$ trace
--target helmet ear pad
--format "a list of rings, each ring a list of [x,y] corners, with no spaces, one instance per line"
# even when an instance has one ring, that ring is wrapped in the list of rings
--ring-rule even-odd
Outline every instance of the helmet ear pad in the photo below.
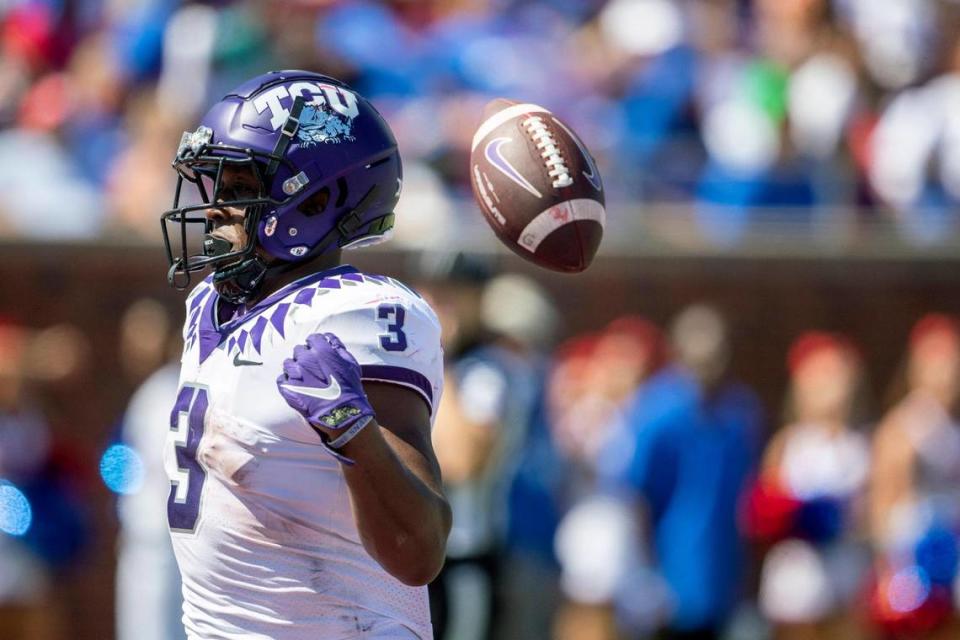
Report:
[[[330,203],[330,190],[326,185],[306,197],[301,204],[297,206],[297,210],[307,217],[312,217],[321,214],[325,211]]]
[[[398,200],[402,178],[399,156],[395,148],[376,161],[348,167],[315,186],[308,183],[301,194],[297,194],[272,210],[265,212],[258,225],[257,240],[262,249],[273,258],[284,261],[296,261],[317,255],[314,251],[318,246],[329,245],[325,250],[341,247],[369,233],[375,221],[392,212]],[[362,224],[347,235],[337,225],[357,207],[375,186],[374,201],[364,202],[365,208],[371,214],[364,216]]]

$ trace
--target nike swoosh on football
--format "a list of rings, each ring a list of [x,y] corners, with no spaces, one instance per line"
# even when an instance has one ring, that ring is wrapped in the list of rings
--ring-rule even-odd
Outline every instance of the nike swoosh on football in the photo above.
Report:
[[[237,353],[234,358],[233,363],[234,366],[251,366],[262,365],[263,362],[252,361],[248,360],[244,360],[240,358],[240,353]]]
[[[485,150],[485,156],[490,163],[503,174],[529,192],[539,198],[543,198],[540,193],[504,156],[501,149],[503,145],[512,141],[512,139],[507,137],[499,137],[489,142]]]
[[[565,125],[555,118],[552,120],[565,131],[575,143],[586,160],[588,166],[588,170],[583,170],[582,173],[588,180],[593,187],[598,191],[602,191],[602,187],[593,157],[574,133]]]
[[[331,376],[329,384],[325,387],[304,387],[285,384],[281,385],[284,389],[307,396],[325,400],[334,400],[340,397],[341,393],[341,388],[337,380]]]

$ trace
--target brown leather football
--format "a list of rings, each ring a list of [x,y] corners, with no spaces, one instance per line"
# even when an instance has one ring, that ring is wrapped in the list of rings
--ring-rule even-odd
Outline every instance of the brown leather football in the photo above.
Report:
[[[503,243],[520,256],[548,269],[565,272],[580,272],[588,267],[600,244],[605,222],[604,195],[600,175],[589,152],[573,131],[545,108],[529,103],[520,104],[499,98],[487,105],[483,121],[473,139],[470,161],[473,193],[488,223]]]

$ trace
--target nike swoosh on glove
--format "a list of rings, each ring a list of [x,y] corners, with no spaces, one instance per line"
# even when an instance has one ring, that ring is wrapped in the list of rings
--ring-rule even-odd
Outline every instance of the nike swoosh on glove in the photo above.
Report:
[[[283,362],[283,371],[277,379],[278,390],[290,406],[304,417],[311,425],[336,432],[331,441],[321,429],[317,429],[324,444],[341,461],[353,463],[334,451],[347,443],[373,418],[374,414],[362,386],[360,366],[336,335],[329,333],[318,333],[308,337],[305,344],[296,346],[291,357]]]

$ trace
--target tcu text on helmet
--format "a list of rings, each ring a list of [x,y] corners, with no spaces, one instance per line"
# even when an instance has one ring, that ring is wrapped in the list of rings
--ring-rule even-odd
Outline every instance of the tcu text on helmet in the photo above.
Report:
[[[292,83],[288,86],[278,85],[256,96],[252,102],[259,115],[269,108],[271,116],[270,124],[276,130],[285,122],[289,115],[288,106],[292,105],[296,97],[301,96],[308,100],[308,104],[319,105],[326,105],[343,116],[352,119],[359,114],[356,95],[347,89],[330,84],[303,81]]]

